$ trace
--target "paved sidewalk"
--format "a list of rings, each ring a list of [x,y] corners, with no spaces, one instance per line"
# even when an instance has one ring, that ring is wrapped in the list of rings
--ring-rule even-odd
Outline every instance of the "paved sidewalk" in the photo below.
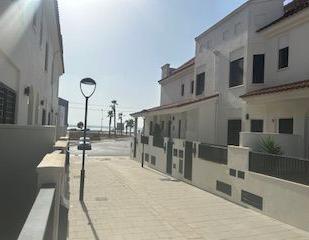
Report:
[[[81,205],[78,200],[79,192],[79,178],[81,162],[78,157],[71,157],[70,190],[69,239],[105,239],[110,240],[117,239],[146,240],[154,239],[165,240],[169,239],[180,240],[188,239],[231,240],[241,239],[246,240],[302,240],[309,239],[309,233],[300,230],[248,209],[242,207],[182,182],[176,181],[164,175],[149,169],[143,169],[135,162],[126,157],[109,157],[91,158],[86,161],[85,205]]]

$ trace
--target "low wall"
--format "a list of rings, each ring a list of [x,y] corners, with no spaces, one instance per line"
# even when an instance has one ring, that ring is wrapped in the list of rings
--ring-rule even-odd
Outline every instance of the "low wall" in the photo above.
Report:
[[[247,207],[281,221],[305,230],[309,232],[309,209],[308,205],[309,193],[309,186],[299,184],[268,176],[248,171],[250,148],[233,146],[228,146],[228,159],[227,164],[218,163],[208,160],[198,158],[198,154],[193,154],[192,173],[192,179],[191,184],[240,205]],[[147,165],[166,174],[166,154],[160,150],[149,145],[145,146],[145,152],[157,156],[157,166]],[[187,182],[179,171],[179,165],[181,158],[178,156],[173,156],[173,169],[172,173],[173,177]],[[185,153],[182,140],[177,139],[173,139],[174,143],[173,147],[184,151],[183,164],[185,160]],[[193,142],[197,147],[196,153],[198,151],[198,142]],[[137,159],[142,156],[138,154]]]
[[[284,155],[298,157],[304,157],[304,143],[301,136],[297,135],[288,134],[268,133],[259,133],[245,132],[241,132],[240,135],[240,146],[246,147],[250,147],[253,151],[259,151],[259,143],[262,139],[266,139],[267,137],[271,137],[275,142],[275,143],[279,145],[284,152]]]
[[[75,130],[77,131],[68,131],[69,135],[69,138],[72,140],[79,140],[81,136],[82,138],[83,136],[83,131],[79,130]],[[90,131],[86,134],[90,139],[90,140],[94,141],[96,140],[100,140],[101,138],[101,133],[98,131]]]
[[[63,137],[67,135],[67,128],[66,126],[62,127],[61,126],[57,126],[56,131],[56,139],[60,139],[58,138]]]
[[[1,186],[0,211],[0,225],[2,230],[0,232],[0,239],[17,239],[18,234],[33,204],[37,191],[37,179],[36,168],[45,154],[52,151],[55,138],[55,127],[40,127],[28,126],[6,125],[0,125],[0,182]]]

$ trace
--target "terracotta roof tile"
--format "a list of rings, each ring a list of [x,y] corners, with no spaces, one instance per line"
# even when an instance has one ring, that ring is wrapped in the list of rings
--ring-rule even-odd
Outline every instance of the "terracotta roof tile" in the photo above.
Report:
[[[305,88],[309,88],[309,80],[303,80],[305,81],[300,81],[287,84],[279,85],[271,87],[264,88],[257,90],[252,91],[245,94],[241,96],[243,98],[260,95],[270,94],[288,91]]]
[[[196,99],[183,101],[182,102],[178,102],[155,107],[149,109],[145,109],[139,112],[133,113],[129,115],[135,116],[133,115],[139,115],[145,113],[153,112],[163,110],[175,108],[177,108],[189,105],[200,102],[217,97],[219,96],[218,92],[217,94],[212,95]]]

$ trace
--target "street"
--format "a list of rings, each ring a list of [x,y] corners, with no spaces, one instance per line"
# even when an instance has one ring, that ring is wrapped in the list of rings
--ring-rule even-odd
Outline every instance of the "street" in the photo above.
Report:
[[[91,141],[92,148],[93,149],[85,153],[89,156],[129,156],[130,146],[129,138],[125,137],[123,138],[119,138],[115,139],[113,138],[109,138],[99,141]],[[77,149],[77,141],[75,142],[73,141],[70,148],[70,151],[73,156],[80,156],[82,153],[82,151]]]

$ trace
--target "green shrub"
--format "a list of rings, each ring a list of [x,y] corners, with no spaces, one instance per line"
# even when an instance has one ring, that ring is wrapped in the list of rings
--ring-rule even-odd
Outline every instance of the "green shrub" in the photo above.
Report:
[[[281,148],[278,144],[275,143],[274,139],[269,136],[264,139],[265,138],[261,138],[259,144],[259,149],[262,153],[263,152],[276,155],[282,155],[283,153],[282,149]]]

